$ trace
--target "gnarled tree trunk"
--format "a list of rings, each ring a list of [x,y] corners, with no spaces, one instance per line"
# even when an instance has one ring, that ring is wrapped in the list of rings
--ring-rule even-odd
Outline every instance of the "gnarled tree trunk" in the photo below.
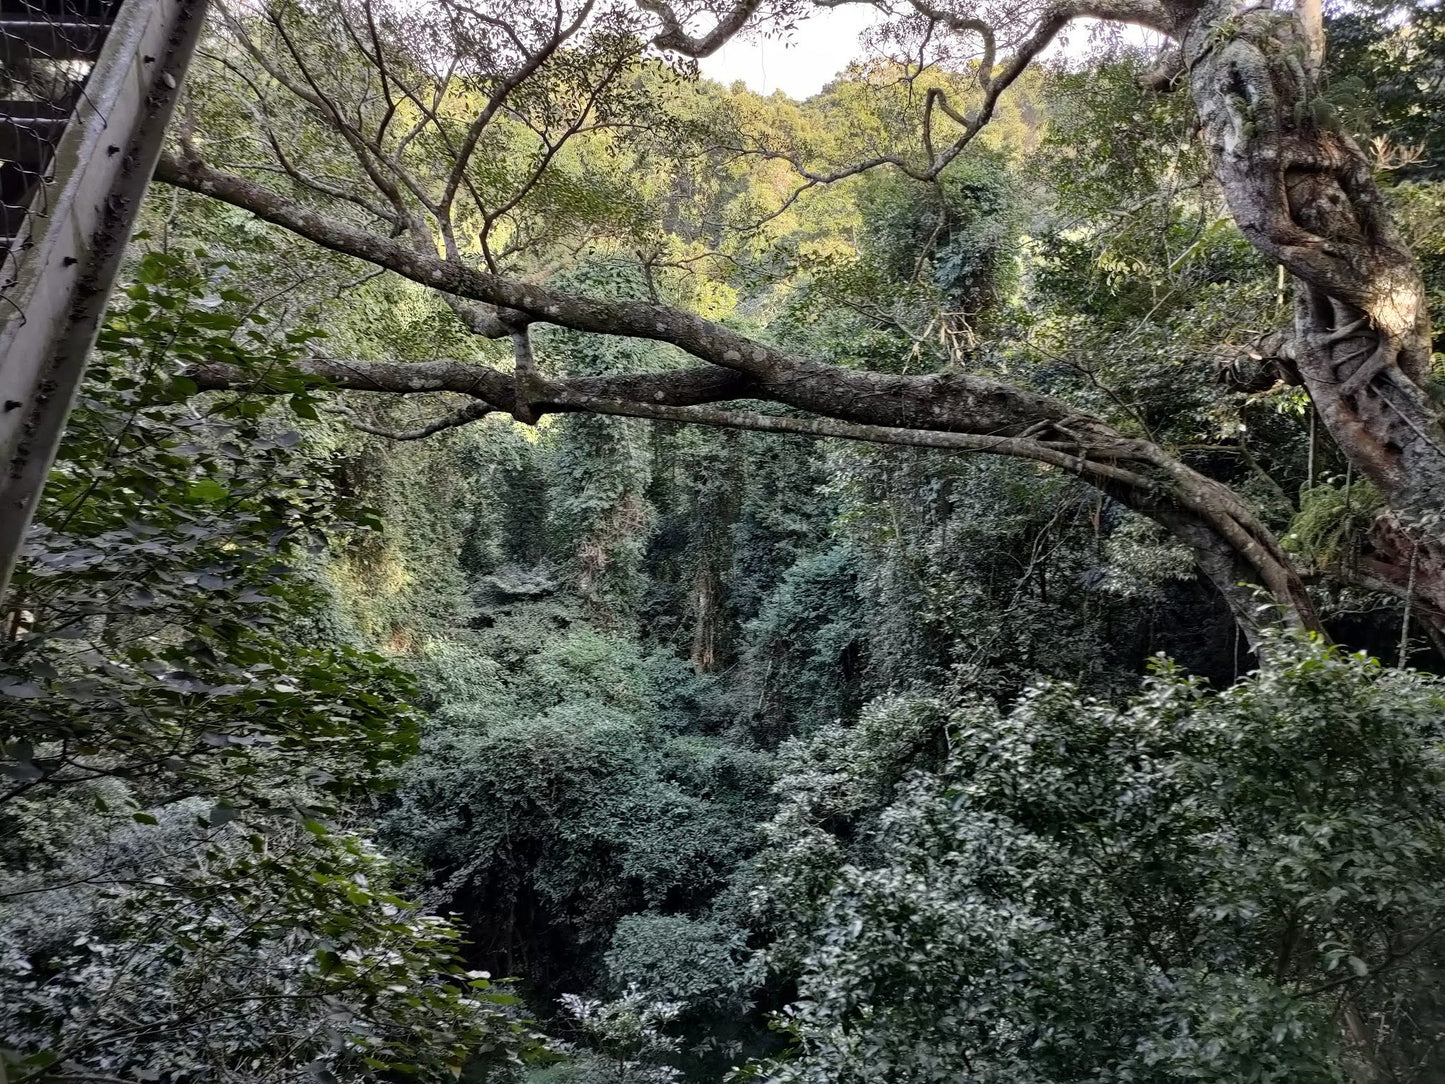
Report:
[[[1431,337],[1421,274],[1385,205],[1370,162],[1357,143],[1338,128],[1333,111],[1321,96],[1318,73],[1322,45],[1308,3],[1297,14],[1260,9],[1240,0],[1214,0],[1183,13],[1181,39],[1189,83],[1218,178],[1237,224],[1253,245],[1289,270],[1296,284],[1295,334],[1288,351],[1324,425],[1349,461],[1383,493],[1390,507],[1375,524],[1369,567],[1380,584],[1401,589],[1413,581],[1414,600],[1440,621],[1445,615],[1445,430],[1430,390]]]

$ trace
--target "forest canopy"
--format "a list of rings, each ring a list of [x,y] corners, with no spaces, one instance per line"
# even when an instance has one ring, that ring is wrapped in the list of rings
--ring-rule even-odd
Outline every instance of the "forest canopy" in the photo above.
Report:
[[[829,14],[802,0],[217,1],[0,618],[0,1081],[314,1082],[487,1081],[515,1084],[1387,1082],[1440,1080],[1445,864],[1445,448],[1433,327],[1445,303],[1438,3],[881,2],[861,55],[806,101],[703,79],[697,63],[730,42],[808,35]]]

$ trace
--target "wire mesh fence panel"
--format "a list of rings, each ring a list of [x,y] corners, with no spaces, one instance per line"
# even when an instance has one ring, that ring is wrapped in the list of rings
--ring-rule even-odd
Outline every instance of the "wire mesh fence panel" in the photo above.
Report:
[[[120,0],[0,0],[0,299],[10,311],[0,314],[0,319],[20,317],[12,290],[20,277],[36,220],[50,215],[59,144],[67,124],[84,93],[86,84]]]

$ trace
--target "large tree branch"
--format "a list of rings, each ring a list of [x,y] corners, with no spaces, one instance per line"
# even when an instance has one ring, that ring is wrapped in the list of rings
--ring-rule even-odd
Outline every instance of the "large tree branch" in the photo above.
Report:
[[[481,364],[456,360],[401,363],[315,358],[297,362],[293,370],[335,388],[404,395],[443,392],[457,393],[488,402],[493,408],[515,416],[518,410],[515,374]],[[759,397],[752,383],[738,374],[715,368],[691,368],[647,373],[578,377],[565,381],[544,381],[541,386],[543,394],[531,402],[541,414],[571,410],[566,401],[577,397],[640,402],[661,406],[688,406]],[[286,381],[227,363],[191,365],[186,374],[204,391],[245,387],[262,394],[284,393]]]
[[[469,395],[478,402],[410,432],[394,433],[366,425],[360,428],[397,439],[415,439],[483,417],[496,408],[535,421],[544,414],[580,412],[815,437],[828,437],[891,445],[999,455],[1028,460],[1065,470],[1163,525],[1193,550],[1200,568],[1222,592],[1251,641],[1261,625],[1258,601],[1247,585],[1257,581],[1273,595],[1291,619],[1312,628],[1318,625],[1302,582],[1272,535],[1230,490],[1180,463],[1152,442],[1128,437],[1088,418],[1039,419],[1018,436],[870,424],[830,417],[765,414],[755,410],[717,409],[705,404],[765,397],[756,384],[726,370],[700,369],[529,381],[525,404],[520,402],[515,374],[459,361],[388,363],[314,359],[298,363],[300,372],[341,388],[402,394],[447,391]],[[231,365],[193,365],[186,374],[205,390],[241,388],[261,393],[286,391],[288,382]]]
[[[1137,451],[1128,440],[1113,446],[1102,444],[1084,448],[1075,442],[1038,440],[1015,437],[993,437],[974,434],[912,430],[840,421],[830,418],[764,414],[753,411],[730,411],[701,406],[679,407],[618,400],[578,393],[557,394],[558,409],[716,427],[817,437],[828,437],[889,445],[1003,455],[1054,465],[1089,480],[1105,480],[1147,492],[1157,488],[1150,478],[1116,465],[1112,460],[1136,458]]]
[[[752,382],[760,396],[807,411],[870,424],[941,431],[954,430],[1003,435],[1019,432],[1042,419],[1062,419],[1079,413],[1062,401],[986,378],[962,373],[905,376],[859,371],[793,355],[688,312],[658,303],[583,297],[513,280],[415,249],[318,212],[253,181],[166,154],[155,171],[158,179],[231,203],[332,250],[369,262],[439,291],[509,310],[533,320],[584,332],[644,339],[670,344],[700,360],[734,371]]]
[[[530,387],[526,403],[519,402],[514,376],[488,367],[454,362],[401,364],[322,361],[308,363],[312,374],[345,387],[376,391],[458,391],[529,419],[553,411],[582,410],[661,417],[660,408],[684,407],[744,396],[773,401],[821,416],[808,421],[812,435],[878,439],[883,430],[986,438],[966,450],[1020,454],[1070,470],[1169,528],[1195,552],[1201,569],[1218,585],[1250,637],[1258,628],[1256,605],[1238,584],[1261,581],[1296,622],[1317,625],[1307,593],[1280,545],[1231,491],[1179,463],[1147,441],[1131,441],[1097,419],[1081,416],[1059,400],[968,374],[905,376],[857,371],[792,355],[684,311],[653,303],[585,298],[511,280],[421,252],[318,213],[244,178],[166,155],[156,170],[159,178],[229,202],[331,249],[375,264],[433,288],[574,330],[666,342],[718,368],[591,378],[592,383],[547,381]],[[204,387],[228,386],[238,374],[223,367],[201,367],[192,376]],[[890,442],[927,446],[925,437],[890,434]],[[843,423],[866,427],[873,435],[843,431]],[[696,413],[683,420],[724,424]],[[1060,440],[1038,440],[1041,431]],[[1131,477],[1114,476],[1116,466]]]

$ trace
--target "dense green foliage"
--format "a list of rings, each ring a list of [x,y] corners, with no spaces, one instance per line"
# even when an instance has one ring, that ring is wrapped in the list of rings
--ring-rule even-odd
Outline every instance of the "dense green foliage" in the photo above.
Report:
[[[0,654],[5,789],[0,796],[0,1035],[0,1064],[14,1081],[48,1080],[83,1072],[134,1080],[268,1080],[380,1079],[379,1072],[410,1065],[421,1079],[448,1079],[449,1069],[482,1052],[513,1061],[534,1044],[483,973],[463,969],[454,927],[396,894],[396,865],[352,827],[417,746],[418,719],[406,702],[412,685],[402,669],[339,638],[325,592],[302,568],[313,561],[307,549],[367,528],[325,484],[323,465],[253,397],[226,397],[196,409],[179,368],[190,357],[225,357],[281,373],[310,336],[243,315],[250,297],[202,274],[181,256],[152,255],[111,314],[15,585],[16,608]],[[314,419],[305,387],[297,383],[292,408]]]
[[[1435,1039],[1407,1009],[1438,977],[1411,957],[1440,925],[1445,837],[1440,747],[1445,687],[1313,644],[1275,640],[1269,668],[1218,693],[1164,665],[1120,708],[1058,683],[1035,686],[1005,714],[987,703],[892,705],[852,733],[826,733],[794,754],[779,787],[785,804],[770,828],[771,870],[761,900],[782,931],[771,954],[780,967],[800,967],[799,999],[785,1017],[801,1055],[775,1064],[767,1079],[779,1081],[1336,1081],[1348,1079],[1352,1059],[1389,1061],[1406,1074],[1438,1058]],[[1400,1036],[1399,1047],[1341,1053],[1347,1038],[1332,1020],[1342,1007]],[[938,769],[901,772],[898,753],[930,740],[949,749]]]
[[[1257,657],[1179,542],[1098,490],[1035,462],[577,413],[526,426],[498,414],[417,442],[385,439],[456,405],[447,394],[382,398],[338,391],[295,369],[302,357],[508,362],[438,297],[205,200],[167,192],[152,200],[3,614],[0,670],[0,1081],[483,1081],[536,1084],[982,1082],[1431,1081],[1445,1072],[1438,970],[1445,913],[1442,643],[1390,597],[1350,581],[1380,498],[1313,429],[1302,393],[1271,378],[1252,390],[1215,378],[1285,317],[1282,282],[1228,220],[1180,98],[1142,92],[1143,55],[1114,45],[1080,65],[1030,69],[1002,102],[994,125],[932,185],[877,171],[798,193],[779,161],[726,150],[758,135],[822,164],[915,138],[914,95],[974,93],[958,72],[855,66],[804,103],[693,81],[658,64],[626,65],[622,30],[592,42],[489,132],[469,183],[517,211],[490,224],[530,275],[610,298],[662,298],[803,354],[895,373],[969,371],[1065,398],[1235,487],[1319,580],[1318,606],[1342,647],[1276,631]],[[1379,145],[1389,196],[1422,255],[1433,302],[1445,299],[1433,108],[1440,58],[1438,7],[1340,12],[1330,91]],[[669,347],[539,328],[532,341],[544,375],[622,375],[686,365]],[[191,120],[205,139],[248,147],[262,138],[216,89],[233,74],[219,45],[195,79]],[[525,192],[548,122],[604,70],[597,118]],[[347,167],[312,118],[284,116],[317,179]],[[199,392],[186,366],[225,363],[264,378],[265,392]],[[312,7],[316,35],[300,43],[346,75],[349,49]],[[407,151],[436,178],[440,151],[421,140]]]

